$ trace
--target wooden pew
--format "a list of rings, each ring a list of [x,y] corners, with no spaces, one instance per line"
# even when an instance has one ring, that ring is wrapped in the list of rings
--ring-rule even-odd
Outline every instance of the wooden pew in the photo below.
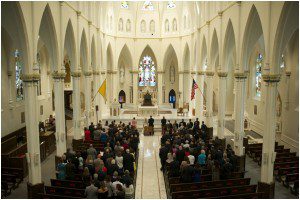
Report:
[[[173,178],[169,178],[169,182],[170,186],[172,184],[177,184],[181,183],[180,177],[171,177]],[[212,174],[208,174],[210,175],[202,175],[200,178],[200,182],[207,181],[212,181]]]
[[[250,178],[245,178],[243,179],[232,179],[215,181],[211,181],[194,183],[189,183],[171,184],[170,186],[170,190],[171,194],[173,192],[185,191],[194,190],[206,189],[215,188],[229,187],[234,186],[238,186],[249,185],[250,183]]]
[[[61,195],[49,194],[40,194],[41,198],[46,199],[81,199],[81,197],[73,197]]]
[[[71,181],[82,181],[82,175],[80,174],[75,174],[75,178]],[[56,172],[56,179],[58,179],[58,172]]]
[[[63,187],[49,186],[45,186],[45,190],[46,194],[63,195],[63,196],[76,197],[84,198],[85,196],[84,194],[85,190],[83,189],[69,188]]]
[[[188,198],[192,199],[195,198],[207,198],[223,196],[231,195],[235,195],[247,193],[255,193],[256,191],[257,185],[249,185],[245,186],[236,186],[232,187],[216,188],[211,189],[195,190],[186,191],[176,192],[171,193],[172,198],[176,199],[181,198],[187,199]]]
[[[51,183],[51,186],[63,187],[72,188],[85,189],[85,186],[82,181],[78,181],[66,180],[50,179]]]
[[[234,195],[222,196],[214,197],[211,199],[262,199],[263,197],[262,198],[263,193],[259,192],[260,193],[249,193]]]
[[[20,179],[20,181],[23,181],[24,176],[23,175],[24,173],[22,168],[16,168],[2,167],[1,169],[1,173],[4,174],[10,174],[15,175],[17,179]]]
[[[295,162],[290,162],[278,163],[274,163],[274,170],[277,170],[281,168],[288,168],[295,167],[299,167],[299,163],[298,162],[300,161],[293,161]]]
[[[1,183],[1,198],[5,197],[11,194],[11,190],[12,190],[14,186],[13,184],[9,184],[8,182],[2,180]]]
[[[291,174],[300,172],[299,171],[299,168],[297,167],[293,167],[289,168],[279,168],[276,174],[278,178],[287,174]]]
[[[19,184],[19,182],[17,182],[17,177],[15,175],[7,174],[3,174],[2,172],[1,177],[1,181],[5,182],[13,189],[17,188]]]
[[[289,187],[289,183],[291,182],[295,182],[295,181],[299,180],[299,173],[295,173],[291,174],[287,174],[286,173],[285,178],[282,179],[283,185],[287,187]]]
[[[292,162],[300,160],[299,159],[298,155],[297,157],[284,157],[278,158],[276,157],[275,163],[288,162]]]

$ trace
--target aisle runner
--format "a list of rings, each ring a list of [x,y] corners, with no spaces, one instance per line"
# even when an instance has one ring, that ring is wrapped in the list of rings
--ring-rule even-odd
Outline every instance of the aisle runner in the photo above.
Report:
[[[159,157],[160,139],[159,133],[157,133],[153,136],[145,136],[142,134],[140,135],[139,156],[136,186],[135,197],[137,199],[166,199],[166,194],[165,185],[163,177],[163,173],[160,170],[161,166]]]

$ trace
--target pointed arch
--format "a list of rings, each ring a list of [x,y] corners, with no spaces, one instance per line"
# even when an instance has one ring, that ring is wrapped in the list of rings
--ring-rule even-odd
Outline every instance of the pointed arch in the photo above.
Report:
[[[47,4],[44,10],[40,24],[39,31],[39,40],[40,40],[45,44],[48,54],[49,52],[50,68],[52,69],[58,67],[58,46],[57,37],[55,29],[55,25],[53,19],[52,13],[49,4]]]
[[[107,57],[106,64],[107,70],[113,70],[113,56],[111,44],[109,43],[107,47],[106,53]]]
[[[299,2],[285,2],[282,8],[282,10],[277,28],[274,43],[274,51],[272,59],[273,62],[272,67],[274,67],[274,69],[275,73],[279,73],[280,69],[281,60],[281,56],[285,49],[289,41],[297,30],[299,30]]]
[[[93,34],[92,38],[91,47],[91,65],[93,70],[95,70],[98,66],[97,67],[96,56],[96,49],[95,38]]]
[[[209,64],[211,65],[212,69],[215,69],[217,61],[216,63],[216,61],[219,54],[219,46],[218,37],[216,31],[216,29],[214,29],[211,43],[210,54],[210,59]]]
[[[175,50],[172,44],[169,44],[169,45],[164,55],[163,66],[165,70],[165,67],[172,59],[176,61],[177,64],[178,62],[178,58]]]
[[[80,66],[84,71],[88,69],[88,63],[89,65],[87,58],[88,54],[87,56],[87,39],[85,31],[85,29],[82,30],[82,31],[80,43]]]
[[[119,55],[118,62],[118,66],[120,66],[120,62],[122,61],[127,64],[126,65],[127,67],[127,65],[131,67],[132,67],[133,61],[132,62],[132,57],[129,49],[127,45],[128,44],[124,44],[124,45]]]
[[[252,7],[248,17],[244,34],[242,46],[243,51],[241,51],[242,55],[241,64],[242,67],[244,67],[244,70],[247,71],[249,70],[249,60],[251,56],[252,52],[254,48],[258,41],[260,44],[260,46],[263,52],[262,51],[263,55],[265,53],[265,49],[263,31],[261,21],[257,10],[254,4]]]
[[[1,29],[4,29],[9,35],[13,42],[12,45],[11,43],[12,49],[10,50],[14,51],[17,49],[21,52],[20,55],[20,60],[22,64],[23,68],[23,73],[28,73],[32,64],[33,60],[30,60],[30,53],[29,44],[26,25],[24,18],[23,12],[19,2],[3,2],[2,4],[1,2],[1,6],[2,14],[1,12],[2,19],[6,19],[5,20],[1,20]],[[11,55],[13,52],[8,53]]]
[[[190,66],[190,50],[188,45],[186,42],[183,55],[183,69],[185,70],[189,70]]]
[[[205,36],[203,36],[201,48],[200,65],[200,70],[204,70],[206,69],[207,59],[207,47],[206,40]]]
[[[233,59],[233,62],[235,62],[236,52],[236,48],[235,35],[231,19],[229,19],[227,24],[224,41],[223,44],[224,44],[223,51],[223,61],[221,61],[225,71],[228,71],[231,66],[229,65],[230,59]]]
[[[70,59],[71,71],[75,71],[77,64],[76,55],[76,51],[75,38],[73,26],[71,20],[69,19],[66,30],[65,34],[64,47],[64,57],[68,57],[69,61]]]

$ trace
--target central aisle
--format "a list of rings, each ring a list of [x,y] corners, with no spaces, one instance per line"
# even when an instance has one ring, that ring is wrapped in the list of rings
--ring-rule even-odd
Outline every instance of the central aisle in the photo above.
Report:
[[[139,154],[136,185],[135,196],[136,199],[166,199],[166,193],[164,180],[162,171],[160,170],[161,166],[160,162],[159,153],[161,133],[155,133],[155,136],[145,136],[142,134],[140,135]]]

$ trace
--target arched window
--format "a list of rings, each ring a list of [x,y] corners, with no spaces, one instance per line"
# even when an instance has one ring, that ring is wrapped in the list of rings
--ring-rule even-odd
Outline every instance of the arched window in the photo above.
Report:
[[[121,17],[119,20],[119,31],[123,31],[123,19]]]
[[[152,2],[147,0],[148,1],[145,1],[143,6],[142,9],[143,10],[150,10],[150,11],[154,10],[154,6],[153,6]]]
[[[173,22],[173,28],[172,26],[173,31],[177,31],[177,21],[174,17]]]
[[[282,54],[281,58],[281,62],[280,67],[282,70],[285,66],[284,54]]]
[[[126,32],[130,32],[131,30],[131,23],[129,19],[127,19],[126,26]]]
[[[121,8],[128,9],[129,7],[128,2],[126,1],[122,1],[121,4]]]
[[[165,24],[165,32],[169,32],[169,21],[170,20],[166,19]]]
[[[146,24],[145,20],[142,20],[141,22],[141,26],[140,29],[141,27],[141,32],[144,33],[146,32]]]
[[[176,7],[176,3],[175,5],[174,1],[168,1],[167,7],[168,9],[172,9]]]
[[[255,93],[256,97],[261,97],[261,89],[262,75],[262,71],[261,73],[263,59],[262,54],[259,53],[257,59],[256,58],[255,77]]]
[[[15,70],[16,80],[15,85],[16,83],[16,100],[19,101],[24,99],[23,86],[23,82],[20,77],[22,72],[22,67],[20,61],[20,53],[17,49],[14,54],[15,60]]]
[[[188,28],[187,27],[187,16],[184,16],[184,29]]]
[[[155,33],[155,24],[154,20],[151,20],[150,25],[150,31],[151,33]]]
[[[156,86],[156,82],[155,75],[156,77],[155,71],[156,71],[155,67],[155,63],[154,62],[150,56],[146,55],[140,63],[139,68],[139,86]]]

